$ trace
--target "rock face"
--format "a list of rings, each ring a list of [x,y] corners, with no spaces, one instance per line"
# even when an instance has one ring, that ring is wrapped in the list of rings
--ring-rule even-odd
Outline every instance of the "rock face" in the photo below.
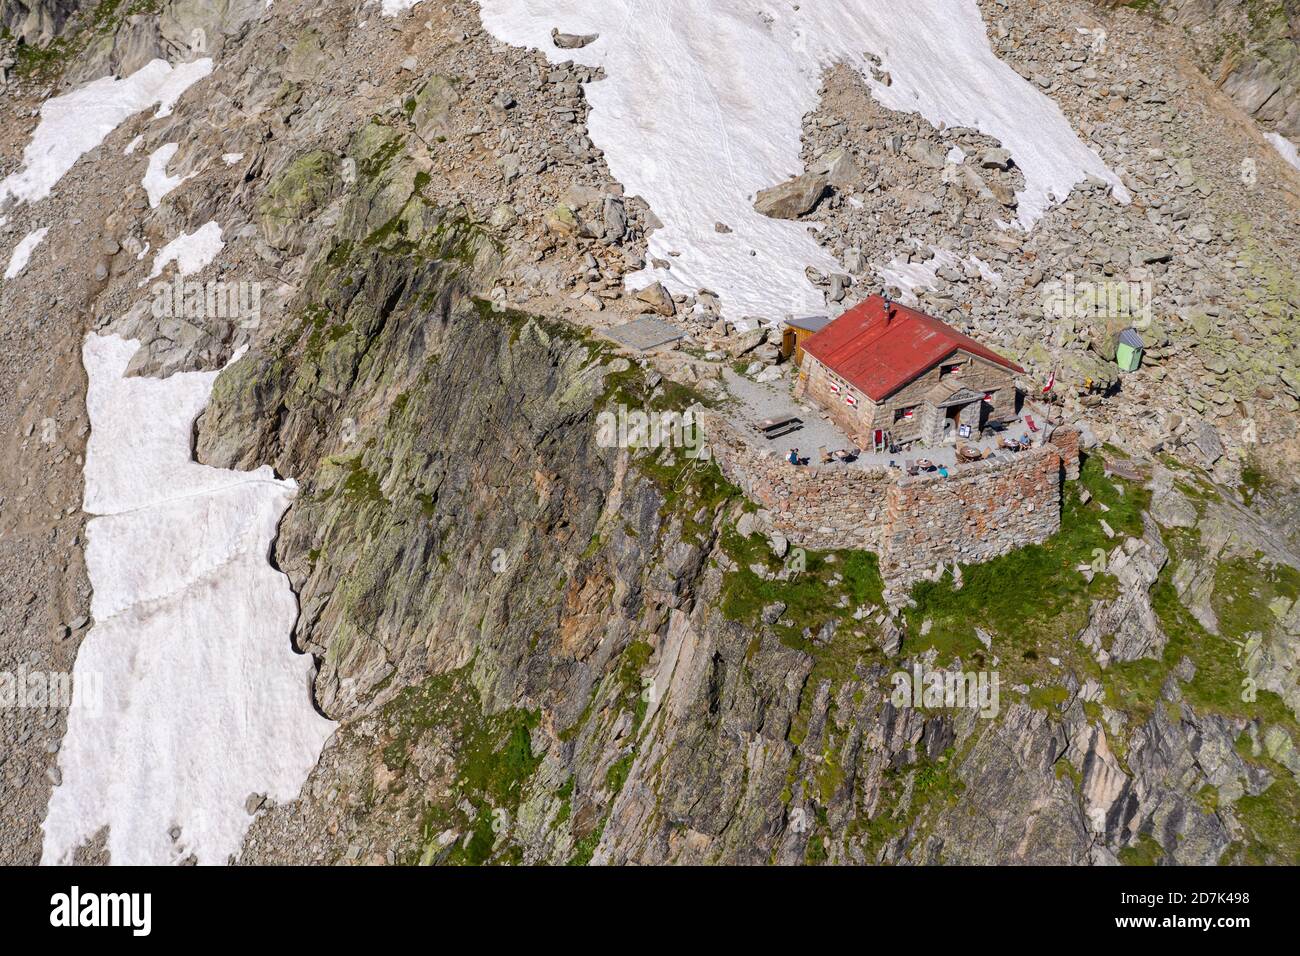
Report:
[[[1186,29],[1200,52],[1204,69],[1244,111],[1293,140],[1300,139],[1300,4],[1291,0],[1261,8],[1224,0],[1162,0],[1157,5],[1172,22]]]
[[[584,131],[592,70],[490,42],[467,4],[424,4],[400,27],[348,4],[279,0],[265,17],[259,3],[164,3],[157,15],[117,18],[67,65],[64,80],[100,75],[158,52],[181,58],[193,28],[218,55],[213,73],[166,117],[137,116],[68,173],[46,205],[9,209],[8,236],[76,219],[79,231],[52,232],[21,278],[2,285],[0,432],[14,468],[0,470],[0,595],[11,614],[0,665],[67,669],[87,628],[88,582],[75,578],[81,545],[79,463],[86,432],[76,345],[89,328],[110,327],[144,342],[134,375],[225,366],[194,435],[197,458],[225,468],[270,465],[301,488],[279,527],[271,559],[290,579],[300,607],[291,639],[319,661],[312,696],[340,730],[296,800],[253,794],[242,862],[419,863],[935,863],[1294,862],[1300,512],[1291,492],[1245,469],[1243,415],[1272,432],[1295,433],[1294,297],[1272,211],[1281,186],[1238,190],[1239,146],[1217,127],[1199,87],[1168,72],[1157,33],[1113,30],[1124,73],[1073,29],[1073,5],[984,3],[993,48],[1050,95],[1144,201],[1118,210],[1103,184],[1082,183],[1030,233],[998,229],[1024,177],[990,137],[889,110],[829,77],[824,107],[808,116],[804,182],[785,184],[785,214],[814,216],[849,274],[814,279],[839,306],[888,262],[936,276],[926,308],[1035,359],[1034,368],[1111,390],[1109,407],[1070,397],[1065,414],[1093,424],[1083,465],[1030,452],[993,507],[962,483],[912,485],[895,554],[911,552],[927,579],[887,594],[874,539],[886,522],[888,488],[774,480],[736,489],[718,465],[675,446],[601,440],[601,415],[615,409],[677,412],[723,390],[720,368],[778,378],[777,335],[722,320],[716,293],[635,295],[622,278],[643,265],[654,213],[617,184]],[[1119,276],[1134,267],[1169,289],[1141,371],[1121,378],[1089,345],[1087,323],[1042,318],[1041,287],[1064,274]],[[199,279],[265,282],[264,312],[251,323],[154,313],[142,289],[154,250],[215,220],[227,244]],[[3,860],[37,860],[60,722],[0,707]],[[649,310],[684,328],[688,345],[662,357],[619,352],[590,332]],[[899,676],[1000,678],[989,707],[898,697]],[[176,176],[198,171],[151,208],[140,187],[143,154],[176,141]],[[1214,195],[1261,229],[1267,254],[1230,238]],[[785,509],[826,538],[813,545],[772,521]],[[23,116],[38,107],[47,87],[16,80]],[[1143,464],[1107,476],[1102,459],[1143,458]],[[978,537],[999,541],[996,553],[958,552]],[[1260,304],[1235,295],[1244,284],[1268,293]]]
[[[85,0],[0,0],[0,26],[26,44],[44,46],[61,33],[70,16],[84,6],[90,6]]]
[[[290,323],[222,375],[198,430],[199,459],[229,467],[269,461],[303,488],[276,541],[276,563],[289,574],[302,604],[294,641],[321,658],[316,700],[343,728],[298,802],[262,810],[245,848],[244,861],[477,861],[634,863],[953,862],[1103,863],[1158,845],[1181,863],[1219,860],[1238,837],[1198,801],[1199,789],[1218,786],[1219,799],[1260,798],[1274,778],[1224,745],[1249,726],[1243,719],[1169,715],[1185,703],[1172,677],[1148,717],[1091,717],[1097,689],[1067,677],[1064,701],[1048,709],[1011,697],[995,715],[894,705],[888,675],[924,661],[870,589],[837,598],[851,569],[768,536],[710,466],[701,471],[669,452],[640,453],[597,445],[594,415],[611,393],[637,403],[650,395],[644,375],[566,327],[475,302],[502,268],[494,245],[469,224],[408,194],[403,235],[342,233],[324,247]],[[1166,638],[1145,595],[1165,561],[1152,524],[1110,556],[1121,599],[1092,613],[1091,629],[1116,635],[1106,664],[1161,657]],[[744,611],[740,592],[812,574],[831,606],[815,615],[766,598]],[[339,219],[365,229],[369,191],[364,182]],[[487,754],[492,769],[467,783],[462,769]],[[403,182],[396,169],[376,172],[382,181]]]

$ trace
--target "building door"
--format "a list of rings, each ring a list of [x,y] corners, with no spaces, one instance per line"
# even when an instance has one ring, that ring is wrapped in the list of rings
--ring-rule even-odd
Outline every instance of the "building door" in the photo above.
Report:
[[[962,412],[966,406],[956,405],[945,409],[945,419],[943,427],[943,443],[952,444],[956,442],[959,434],[959,426],[962,421]]]

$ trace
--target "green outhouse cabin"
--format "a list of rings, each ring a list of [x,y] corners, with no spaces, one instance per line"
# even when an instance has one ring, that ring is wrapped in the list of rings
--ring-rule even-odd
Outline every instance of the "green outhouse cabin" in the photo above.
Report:
[[[1136,371],[1140,365],[1144,347],[1143,340],[1133,328],[1128,328],[1119,333],[1116,349],[1115,361],[1122,371],[1129,372]]]

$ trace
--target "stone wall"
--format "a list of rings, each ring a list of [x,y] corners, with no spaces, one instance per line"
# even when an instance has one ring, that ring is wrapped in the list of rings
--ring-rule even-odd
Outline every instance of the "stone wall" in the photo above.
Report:
[[[806,355],[800,372],[799,389],[795,395],[804,395],[822,407],[842,431],[856,441],[865,443],[876,413],[875,405],[869,397],[854,386],[838,376],[833,377],[829,370],[812,355]],[[857,405],[848,405],[844,399],[847,394],[856,400]],[[832,381],[841,390],[837,393],[832,390]]]
[[[1066,426],[1054,428],[1050,435],[1050,443],[1059,449],[1061,456],[1064,475],[1067,480],[1073,480],[1078,479],[1080,472],[1080,443],[1081,437],[1077,428]]]
[[[770,450],[757,447],[717,414],[708,411],[699,417],[711,452],[725,476],[751,499],[769,512],[769,524],[798,546],[821,550],[850,548],[880,551],[887,492],[896,479],[896,473],[886,469],[866,469],[843,465],[794,467]]]
[[[1027,545],[1042,543],[1059,530],[1062,455],[1054,445],[1046,444],[1005,461],[987,461],[959,467],[947,479],[928,475],[904,479],[888,489],[885,528],[879,553],[882,573],[887,579],[908,584],[945,563],[978,564]]]
[[[757,446],[716,413],[706,412],[699,417],[711,451],[725,476],[766,511],[767,523],[796,545],[818,550],[865,549],[879,554],[882,573],[891,584],[906,586],[945,563],[980,563],[1027,545],[1041,543],[1060,530],[1061,474],[1078,476],[1078,432],[1072,428],[1057,428],[1051,442],[1008,459],[957,465],[947,478],[931,475],[909,477],[890,469],[866,469],[843,465],[794,467],[767,449]]]

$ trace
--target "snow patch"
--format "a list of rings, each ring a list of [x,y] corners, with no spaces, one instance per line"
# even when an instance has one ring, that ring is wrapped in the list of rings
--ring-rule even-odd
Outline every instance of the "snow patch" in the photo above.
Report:
[[[976,256],[971,255],[967,258],[967,262],[976,268],[982,280],[989,284],[996,286],[1001,284],[1002,278],[1001,274],[995,270],[985,262]]]
[[[186,180],[195,176],[198,172],[192,172],[183,176],[174,177],[167,174],[166,169],[178,149],[178,143],[169,143],[160,147],[150,155],[147,169],[142,182],[148,196],[150,208],[157,208],[161,198]]]
[[[156,118],[169,115],[176,101],[185,90],[211,72],[213,63],[210,57],[174,66],[161,59],[155,59],[125,79],[109,76],[89,83],[67,94],[46,100],[40,110],[41,119],[23,155],[23,168],[0,181],[0,204],[10,197],[19,202],[33,202],[47,197],[54,186],[82,155],[98,146],[123,121],[138,112],[157,105]]]
[[[1287,163],[1300,171],[1300,152],[1297,148],[1296,144],[1275,132],[1267,132],[1265,137],[1275,148]]]
[[[336,724],[318,715],[309,702],[313,659],[293,652],[288,639],[298,610],[287,578],[266,560],[278,523],[297,489],[294,481],[277,480],[269,466],[245,472],[203,466],[190,458],[193,423],[207,403],[218,372],[178,373],[164,380],[124,375],[138,342],[90,334],[83,345],[90,433],[85,467],[86,555],[94,623],[80,647],[73,670],[74,699],[59,760],[63,782],[53,790],[45,823],[42,863],[68,863],[76,848],[105,826],[113,864],[174,864],[192,855],[201,863],[221,864],[238,851],[251,820],[244,803],[253,792],[281,802],[295,798]],[[84,686],[98,689],[101,706],[77,705]]]
[[[885,285],[897,286],[902,292],[901,302],[905,305],[915,305],[918,301],[916,291],[934,289],[937,284],[937,271],[944,266],[954,266],[958,261],[954,253],[935,246],[929,246],[932,257],[926,260],[909,262],[899,256],[883,266],[874,266],[876,271]]]
[[[32,252],[45,238],[49,227],[42,227],[30,233],[21,240],[14,249],[4,275],[5,280],[13,279],[22,272],[28,263]]]
[[[224,245],[221,227],[214,221],[210,221],[191,234],[183,233],[160,249],[155,257],[151,271],[144,283],[159,275],[169,263],[175,262],[181,274],[191,274],[200,271],[213,260]]]
[[[842,0],[775,5],[755,0],[478,0],[484,25],[498,40],[541,50],[553,62],[569,60],[603,68],[608,79],[587,85],[590,136],[627,192],[642,196],[665,225],[648,240],[652,257],[673,262],[672,270],[651,267],[628,279],[633,289],[661,280],[671,291],[692,293],[704,286],[720,293],[728,317],[777,317],[823,311],[822,295],[805,279],[806,266],[825,273],[841,270],[800,224],[767,219],[753,209],[754,194],[801,171],[801,119],[815,107],[822,71],[841,61],[860,71],[877,100],[890,109],[920,112],[930,123],[972,127],[997,138],[1012,153],[1027,182],[1019,197],[1019,226],[1027,228],[1089,174],[1107,181],[1121,203],[1130,198],[1116,175],[1077,136],[1056,104],[994,55],[975,0]],[[600,37],[579,50],[557,50],[550,37],[552,29]],[[878,55],[893,81],[888,87],[873,79],[867,53]],[[716,233],[716,222],[725,222],[733,232]]]

